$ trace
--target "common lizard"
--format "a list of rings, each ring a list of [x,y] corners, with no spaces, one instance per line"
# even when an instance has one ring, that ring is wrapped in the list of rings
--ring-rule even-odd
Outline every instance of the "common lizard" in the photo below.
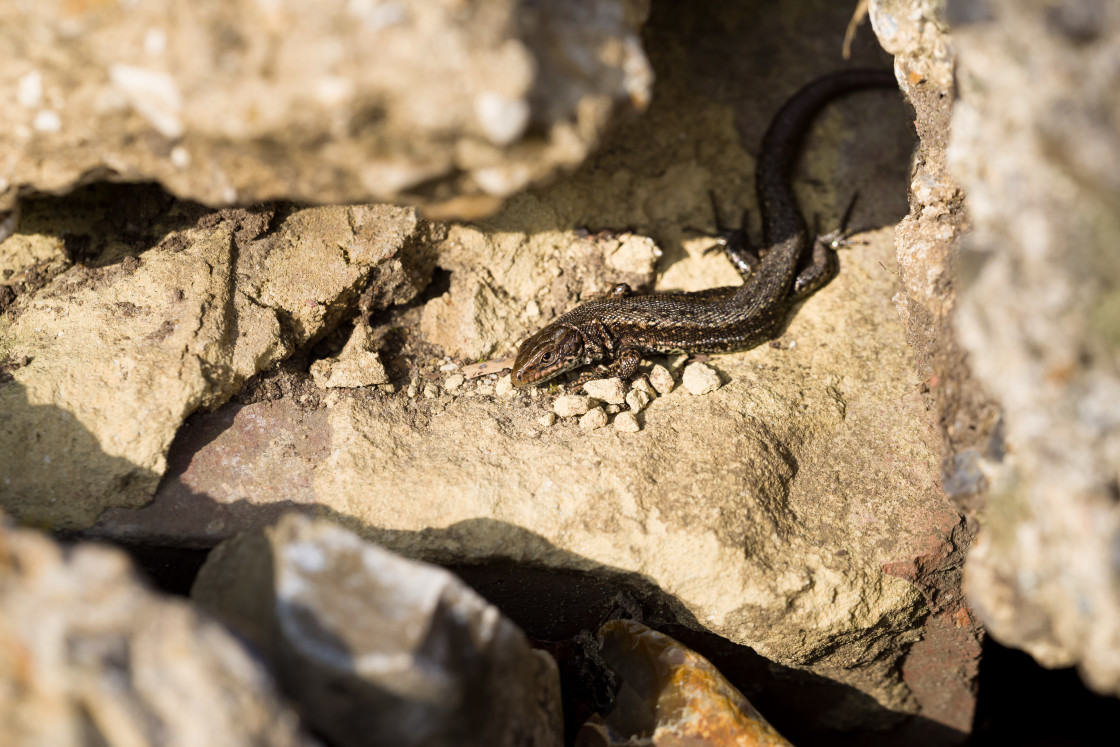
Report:
[[[542,383],[573,369],[608,361],[605,370],[582,375],[575,384],[600,376],[630,377],[645,354],[732,352],[752,348],[779,335],[801,302],[832,279],[840,267],[831,243],[811,237],[794,195],[790,174],[803,134],[818,111],[832,99],[853,90],[897,85],[889,71],[857,70],[835,72],[811,82],[792,96],[778,112],[763,137],[756,175],[756,187],[762,225],[763,252],[753,253],[743,229],[725,233],[724,249],[745,279],[743,284],[699,291],[634,294],[626,284],[616,285],[605,297],[587,302],[566,313],[525,340],[519,348],[512,371],[512,383],[518,387]]]

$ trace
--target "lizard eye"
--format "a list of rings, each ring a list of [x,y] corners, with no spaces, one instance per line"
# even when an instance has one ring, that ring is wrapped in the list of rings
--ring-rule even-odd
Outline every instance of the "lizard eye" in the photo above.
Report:
[[[547,363],[551,361],[553,357],[552,352],[546,352],[541,356],[540,361],[543,363]]]

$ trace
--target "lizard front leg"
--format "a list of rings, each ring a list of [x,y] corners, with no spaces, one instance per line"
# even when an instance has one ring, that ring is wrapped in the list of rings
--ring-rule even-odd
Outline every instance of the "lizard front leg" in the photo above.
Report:
[[[641,352],[635,348],[625,348],[619,351],[611,363],[583,373],[572,383],[572,388],[577,388],[589,381],[597,379],[617,377],[621,379],[626,380],[634,374],[641,360]]]

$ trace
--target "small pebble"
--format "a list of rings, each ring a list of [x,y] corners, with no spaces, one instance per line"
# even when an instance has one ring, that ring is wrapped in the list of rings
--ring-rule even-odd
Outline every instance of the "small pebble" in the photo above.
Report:
[[[495,384],[495,392],[498,396],[507,397],[512,395],[514,388],[512,384],[511,375],[507,374],[507,375],[500,377]]]
[[[419,388],[416,382],[411,382],[407,389],[407,396],[411,399],[415,399],[419,392]]]
[[[656,395],[656,391],[650,383],[647,377],[644,375],[632,383],[632,390],[644,392],[651,401]]]
[[[445,390],[450,391],[456,391],[462,386],[465,381],[465,376],[462,374],[453,374],[445,379],[444,386]]]
[[[424,397],[430,399],[438,397],[438,389],[430,382],[424,385],[423,392]]]
[[[620,405],[614,404],[607,404],[604,409],[607,413],[612,415],[619,413],[622,409]]]
[[[657,364],[652,369],[649,376],[649,381],[653,388],[661,395],[665,395],[672,391],[675,381],[667,368],[661,364]]]
[[[545,427],[551,427],[556,421],[557,418],[554,412],[547,412],[538,418],[536,422]]]
[[[591,397],[580,395],[563,395],[556,398],[553,404],[553,410],[560,418],[572,417],[576,415],[582,415],[588,412],[592,408],[594,401]]]
[[[626,396],[626,403],[632,412],[638,412],[645,408],[651,400],[651,396],[643,390],[634,387]]]
[[[495,393],[495,387],[489,384],[482,383],[476,386],[474,392],[477,396],[493,396]]]
[[[451,362],[440,366],[439,370],[443,372],[448,372],[456,370],[459,368],[458,364]]]
[[[629,411],[625,411],[620,413],[613,419],[615,429],[621,432],[631,433],[640,431],[640,426],[635,414]]]
[[[620,378],[614,377],[613,378],[593,380],[585,383],[582,388],[588,395],[598,400],[611,404],[620,404],[624,402],[626,388]]]
[[[685,368],[682,379],[684,387],[693,395],[703,395],[718,389],[721,385],[718,373],[710,367],[702,363],[692,363]]]
[[[584,414],[580,419],[579,424],[581,429],[588,430],[592,430],[604,427],[608,424],[608,417],[605,411],[600,407],[595,407]]]

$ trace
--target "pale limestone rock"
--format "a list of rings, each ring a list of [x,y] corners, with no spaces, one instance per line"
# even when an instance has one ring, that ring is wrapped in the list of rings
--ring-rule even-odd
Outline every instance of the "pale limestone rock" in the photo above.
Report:
[[[675,385],[675,381],[672,375],[664,365],[658,364],[653,366],[649,376],[650,385],[661,395],[665,395],[671,392]]]
[[[584,430],[595,430],[603,427],[607,425],[609,421],[607,413],[600,407],[593,407],[580,417],[579,424],[580,428]]]
[[[166,466],[165,454],[182,420],[197,408],[213,408],[228,399],[248,378],[288,356],[292,350],[338,322],[346,305],[355,303],[360,289],[369,284],[387,301],[407,299],[419,289],[394,254],[422,231],[414,210],[380,206],[296,209],[278,217],[271,208],[217,213],[187,223],[140,256],[102,267],[74,266],[36,293],[21,297],[0,321],[0,360],[27,358],[29,363],[10,372],[14,382],[0,388],[0,452],[12,457],[0,461],[0,506],[23,519],[55,527],[86,527],[107,505],[138,506],[149,500]],[[118,252],[110,224],[90,227],[92,247]],[[19,232],[4,242],[4,248],[27,240]],[[178,207],[174,202],[161,219],[172,220]],[[71,231],[85,230],[71,219]],[[90,221],[102,218],[93,210]]]
[[[510,374],[506,374],[498,379],[495,385],[495,394],[498,396],[507,398],[512,396],[516,390],[515,389],[512,384],[512,379]]]
[[[550,427],[557,421],[557,415],[552,412],[548,412],[537,418],[537,422],[544,427]]]
[[[648,377],[644,375],[633,381],[631,386],[632,390],[642,393],[650,400],[651,400],[657,396],[657,392],[650,383]]]
[[[684,370],[682,378],[683,385],[692,395],[703,395],[714,391],[720,387],[721,383],[719,375],[716,371],[706,364],[697,362],[688,365]]]
[[[626,389],[622,380],[616,376],[608,379],[591,380],[583,384],[583,390],[594,399],[610,404],[622,404],[625,399]]]
[[[625,402],[632,412],[639,412],[647,406],[651,400],[650,396],[644,389],[634,388],[626,395]]]
[[[594,401],[592,397],[581,395],[562,395],[557,397],[553,404],[553,410],[560,418],[567,418],[585,414],[594,406]]]
[[[462,374],[453,374],[445,379],[444,384],[444,390],[451,392],[455,392],[462,386],[466,379]]]
[[[634,413],[629,411],[624,411],[619,413],[614,417],[613,422],[615,429],[620,432],[631,433],[640,431],[640,425]]]

